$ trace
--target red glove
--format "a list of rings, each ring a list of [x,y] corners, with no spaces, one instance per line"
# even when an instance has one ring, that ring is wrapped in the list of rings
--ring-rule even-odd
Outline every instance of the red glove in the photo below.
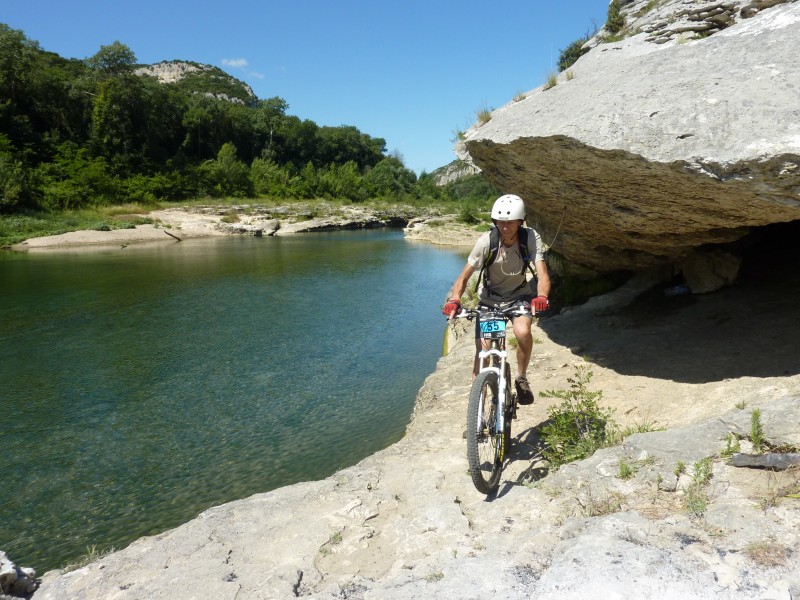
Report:
[[[442,309],[442,314],[450,318],[454,317],[461,309],[461,302],[457,299],[450,299],[444,306]]]
[[[540,295],[532,299],[531,303],[531,307],[534,313],[534,314],[546,311],[550,308],[548,297]]]

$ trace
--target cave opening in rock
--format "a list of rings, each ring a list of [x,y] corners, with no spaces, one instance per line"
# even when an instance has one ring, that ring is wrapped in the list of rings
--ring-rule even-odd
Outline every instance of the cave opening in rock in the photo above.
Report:
[[[789,222],[772,224],[754,229],[744,238],[739,243],[742,261],[738,279],[740,283],[756,285],[760,282],[775,285],[785,285],[788,291],[800,289],[800,220]]]

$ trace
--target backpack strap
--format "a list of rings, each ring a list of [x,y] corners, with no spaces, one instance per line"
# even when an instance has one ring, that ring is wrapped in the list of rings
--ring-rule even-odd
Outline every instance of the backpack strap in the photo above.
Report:
[[[521,226],[519,230],[518,237],[520,256],[522,257],[524,264],[524,268],[527,268],[531,273],[535,280],[536,276],[536,273],[532,265],[532,256],[528,245],[529,237],[528,230],[524,227]]]
[[[498,228],[493,225],[489,232],[490,234],[489,250],[482,264],[478,279],[478,282],[482,282],[483,286],[487,288],[488,278],[486,278],[486,269],[492,264],[493,264],[499,254],[499,246],[501,242],[501,237]]]

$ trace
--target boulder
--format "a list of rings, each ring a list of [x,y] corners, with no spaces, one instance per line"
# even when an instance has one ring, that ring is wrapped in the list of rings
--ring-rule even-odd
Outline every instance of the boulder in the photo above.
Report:
[[[37,589],[36,576],[35,570],[31,568],[21,567],[17,566],[10,560],[5,552],[0,551],[0,597],[5,597],[6,594],[16,597],[27,597]]]
[[[526,202],[529,223],[538,229],[546,242],[570,261],[598,273],[670,265],[677,268],[696,261],[696,253],[723,246],[726,253],[737,253],[736,243],[764,225],[800,220],[800,64],[796,58],[795,42],[800,38],[800,1],[759,9],[751,18],[743,19],[741,9],[753,3],[671,0],[650,11],[646,2],[629,2],[625,8],[629,34],[632,22],[640,32],[617,42],[597,43],[548,89],[544,85],[493,112],[490,120],[469,130],[456,148],[459,157],[481,169],[487,179],[504,191],[519,194]],[[674,32],[680,22],[691,23],[700,32],[708,19],[733,23],[695,40]],[[727,282],[735,268],[730,263],[718,283]]]

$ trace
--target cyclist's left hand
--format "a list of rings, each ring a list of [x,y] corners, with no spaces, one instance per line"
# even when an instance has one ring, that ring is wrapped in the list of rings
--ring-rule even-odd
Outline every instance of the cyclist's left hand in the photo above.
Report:
[[[531,303],[531,307],[534,313],[538,313],[546,311],[550,308],[549,299],[545,296],[540,295],[532,299]]]

